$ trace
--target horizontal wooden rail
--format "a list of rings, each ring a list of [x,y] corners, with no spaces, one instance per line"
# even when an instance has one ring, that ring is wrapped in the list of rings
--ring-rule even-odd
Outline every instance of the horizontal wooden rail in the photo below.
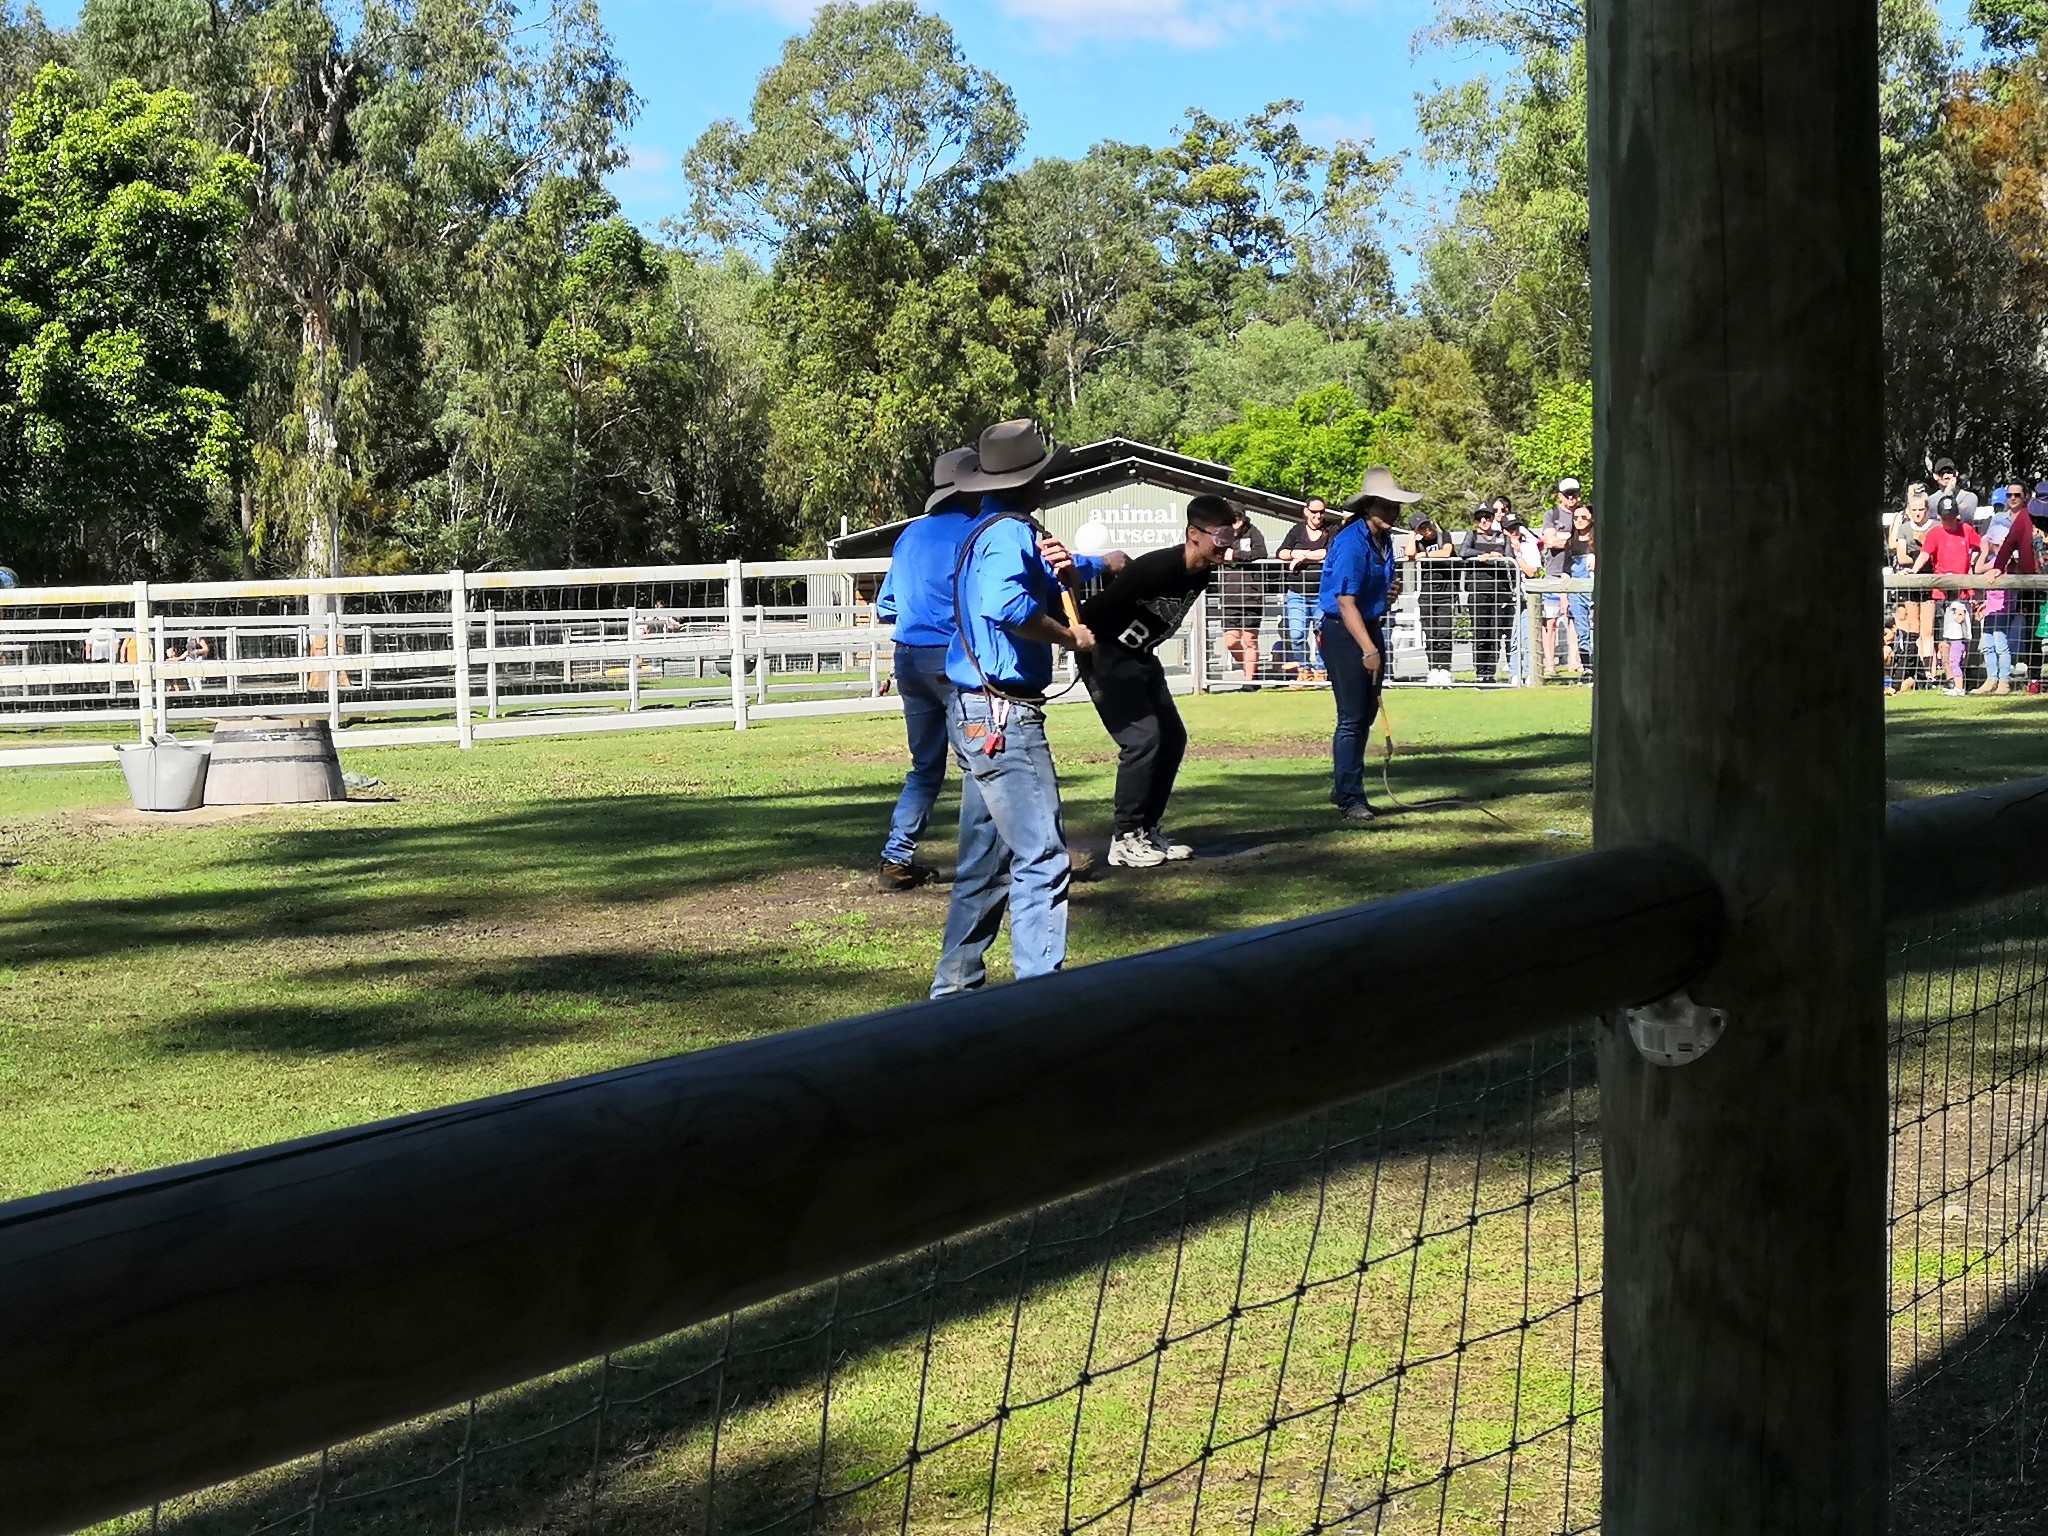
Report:
[[[1689,856],[1646,847],[1593,854],[1042,978],[0,1206],[0,1533],[63,1531],[500,1388],[1467,1059],[1569,1022],[1669,992],[1707,965],[1717,948],[1723,909],[1711,879]],[[1534,912],[1569,912],[1540,947],[1483,944],[1448,971],[1435,958],[1443,932],[1506,933]]]
[[[1979,790],[1893,803],[1887,810],[1885,857],[1885,916],[1890,923],[1967,908],[2048,885],[2048,778],[2037,778]]]

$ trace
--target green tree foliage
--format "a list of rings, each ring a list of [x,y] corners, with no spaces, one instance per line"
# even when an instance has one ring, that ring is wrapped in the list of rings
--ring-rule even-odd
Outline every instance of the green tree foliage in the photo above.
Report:
[[[712,236],[779,247],[795,236],[826,243],[879,217],[917,239],[972,238],[965,219],[982,187],[1009,166],[1025,128],[1010,91],[991,75],[965,62],[946,22],[905,0],[881,0],[874,4],[834,3],[821,8],[808,32],[787,42],[780,62],[761,77],[746,127],[725,119],[708,129],[688,156],[700,225]]]
[[[1247,403],[1240,420],[1186,440],[1187,452],[1231,465],[1242,482],[1262,488],[1305,497],[1313,494],[1335,502],[1356,492],[1366,468],[1387,458],[1388,439],[1399,436],[1406,423],[1397,416],[1390,422],[1365,406],[1343,383],[1330,383],[1301,395],[1287,407]]]
[[[877,217],[845,230],[823,251],[779,264],[764,316],[775,351],[770,373],[771,487],[798,508],[803,532],[814,541],[834,531],[841,515],[858,527],[893,519],[922,504],[931,462],[944,449],[972,439],[982,425],[1029,410],[1033,398],[1023,366],[1043,345],[1043,314],[1014,295],[994,263],[945,263],[888,219]]]
[[[72,70],[46,66],[15,106],[0,184],[0,464],[0,540],[14,566],[34,582],[78,579],[109,571],[157,575],[202,570],[215,556],[220,523],[209,514],[233,470],[241,439],[235,412],[245,379],[242,357],[213,310],[225,296],[253,166],[195,137],[190,99],[121,81],[95,96]]]
[[[1590,501],[1593,482],[1593,396],[1590,381],[1562,381],[1538,387],[1530,430],[1512,439],[1514,458],[1525,489],[1538,501],[1549,494],[1559,480],[1568,476],[1580,479]]]

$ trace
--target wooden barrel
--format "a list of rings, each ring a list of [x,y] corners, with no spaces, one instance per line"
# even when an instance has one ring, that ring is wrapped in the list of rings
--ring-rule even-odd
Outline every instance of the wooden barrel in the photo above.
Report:
[[[345,799],[346,791],[330,729],[326,721],[256,720],[219,724],[213,733],[210,765],[205,785],[205,805],[296,803]]]

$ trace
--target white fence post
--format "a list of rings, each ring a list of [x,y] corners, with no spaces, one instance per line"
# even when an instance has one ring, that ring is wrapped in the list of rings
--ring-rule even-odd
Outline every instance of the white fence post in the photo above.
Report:
[[[765,641],[765,605],[757,603],[755,607],[755,632],[757,641],[756,670],[757,701],[765,705],[768,701],[768,651]]]
[[[470,643],[466,593],[466,575],[460,568],[450,571],[449,601],[453,640],[453,684],[456,737],[458,746],[464,750],[473,749],[474,739],[471,706]]]
[[[1202,592],[1197,594],[1188,629],[1189,662],[1194,693],[1199,694],[1207,691],[1208,654],[1207,625],[1208,593]]]
[[[628,687],[628,713],[638,712],[641,706],[640,672],[640,658],[637,643],[640,631],[640,609],[635,605],[628,609],[626,624],[628,645],[627,665]]]
[[[342,634],[339,613],[342,600],[338,595],[326,612],[327,629],[326,642],[329,661],[328,681],[328,711],[330,732],[339,732],[342,728],[340,700],[341,672],[339,659],[343,653]]]
[[[154,739],[156,730],[155,697],[155,671],[148,581],[138,580],[133,584],[134,602],[133,641],[136,678],[139,738],[145,745]]]
[[[485,621],[487,718],[497,720],[499,711],[499,690],[498,667],[496,656],[497,644],[496,608],[486,609]]]
[[[154,697],[156,715],[160,729],[169,735],[170,727],[170,715],[167,695],[168,682],[156,665],[167,656],[167,643],[164,617],[155,614],[152,619],[152,670],[155,674]]]
[[[746,730],[749,724],[746,679],[746,639],[742,561],[733,558],[727,565],[727,601],[731,654],[730,675],[732,704],[735,730]]]

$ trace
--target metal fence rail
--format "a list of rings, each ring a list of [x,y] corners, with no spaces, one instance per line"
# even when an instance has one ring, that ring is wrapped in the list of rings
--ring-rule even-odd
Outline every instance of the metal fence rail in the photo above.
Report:
[[[320,717],[358,744],[402,744],[678,724],[742,727],[759,718],[897,707],[887,690],[893,659],[890,627],[876,623],[871,602],[887,560],[773,562],[618,569],[0,591],[0,765],[111,759],[113,739],[266,714]],[[1501,568],[1440,560],[1411,562],[1390,629],[1391,682],[1479,686],[1591,681],[1595,613],[1590,579],[1523,580]],[[1888,576],[1882,636],[1874,625],[1870,665],[1894,687],[1950,687],[1950,666],[1970,686],[1984,679],[1994,627],[2023,687],[2048,667],[2048,638],[2035,637],[2047,577],[1947,578]],[[1202,690],[1328,686],[1320,673],[1313,602],[1286,590],[1277,564],[1252,602],[1229,609],[1211,592],[1161,657],[1176,685]],[[1993,625],[1973,610],[1957,622],[1933,590],[1954,600],[2000,590],[2012,605]]]

